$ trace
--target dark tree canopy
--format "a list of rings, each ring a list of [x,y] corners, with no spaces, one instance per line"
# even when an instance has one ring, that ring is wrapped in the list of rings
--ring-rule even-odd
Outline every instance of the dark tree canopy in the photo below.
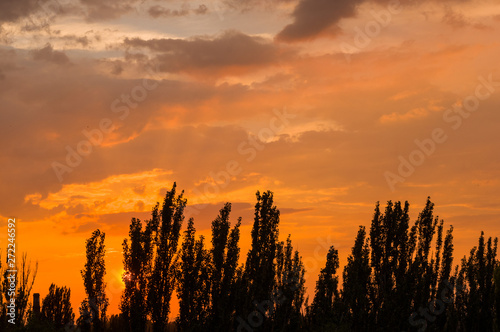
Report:
[[[40,320],[48,322],[56,329],[61,329],[67,326],[72,326],[74,321],[75,316],[72,309],[70,297],[71,292],[69,288],[56,286],[55,284],[51,284],[49,288],[49,292],[42,302],[41,315]]]

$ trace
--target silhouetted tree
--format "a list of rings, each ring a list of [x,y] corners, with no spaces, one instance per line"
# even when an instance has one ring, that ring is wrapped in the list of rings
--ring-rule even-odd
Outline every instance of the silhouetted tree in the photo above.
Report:
[[[500,330],[500,264],[497,260],[497,266],[494,273],[494,283],[495,289],[494,293],[495,301],[495,315],[496,327],[499,332]]]
[[[106,273],[105,260],[105,234],[98,229],[93,232],[91,236],[86,242],[86,262],[84,268],[81,272],[84,282],[86,297],[82,302],[80,309],[80,316],[79,323],[84,331],[89,330],[91,327],[93,332],[97,332],[104,331],[106,319],[106,313],[109,302],[105,292],[106,286],[104,279]]]
[[[241,216],[238,220],[237,224],[230,230],[229,216],[231,211],[231,203],[226,203],[212,223],[212,240],[211,258],[212,262],[211,281],[211,291],[210,324],[211,329],[218,331],[230,330],[232,323],[232,316],[235,310],[235,304],[231,297],[231,292],[234,288],[236,283],[235,278],[238,265],[239,255],[240,250],[238,246],[240,234],[239,229],[241,222]]]
[[[154,332],[162,332],[167,324],[170,311],[170,301],[176,285],[176,279],[175,281],[177,259],[178,245],[182,223],[184,219],[184,209],[186,205],[186,201],[183,197],[183,191],[180,195],[176,195],[176,184],[174,183],[172,189],[166,193],[161,212],[161,223],[158,227],[154,257],[154,264],[149,284],[148,301]]]
[[[340,296],[338,288],[338,282],[337,270],[339,267],[339,262],[338,251],[331,245],[327,255],[325,266],[320,272],[318,281],[316,283],[315,293],[311,306],[308,310],[309,321],[314,331],[332,330],[339,325],[340,321],[339,313],[338,309],[340,304]]]
[[[274,318],[273,330],[284,331],[299,331],[303,330],[303,322],[301,310],[304,302],[305,290],[305,281],[304,277],[305,271],[303,263],[298,251],[293,251],[292,243],[289,235],[286,241],[286,245],[282,242],[279,243],[277,257],[277,279],[275,292],[277,300],[275,304],[276,308]]]
[[[276,257],[278,245],[278,237],[279,233],[278,229],[280,212],[273,204],[273,193],[270,191],[265,192],[261,195],[259,191],[256,193],[257,201],[255,208],[255,212],[254,221],[251,233],[252,240],[250,249],[247,256],[244,275],[241,280],[247,290],[247,294],[244,298],[244,312],[245,318],[248,313],[258,309],[259,305],[264,303],[266,308],[259,310],[268,318],[274,311],[274,302],[275,297],[273,293],[276,286]],[[272,322],[263,322],[262,329],[268,329]]]
[[[370,256],[369,243],[366,239],[366,232],[365,227],[360,226],[357,236],[346,266],[344,267],[343,276],[343,280],[342,303],[345,311],[346,319],[349,325],[351,331],[367,331],[371,325],[369,319],[369,314],[371,310],[368,294],[371,286],[371,269],[369,263]]]
[[[58,287],[54,284],[51,284],[49,288],[49,292],[42,302],[41,317],[39,318],[43,321],[48,322],[56,329],[62,329],[66,326],[72,326],[74,323],[74,318],[75,316],[71,305],[70,296],[71,292],[69,288],[63,287]]]
[[[372,310],[370,319],[372,326],[397,330],[407,324],[400,317],[409,317],[413,287],[411,279],[408,277],[412,260],[412,255],[415,248],[417,226],[413,226],[409,232],[409,205],[406,201],[403,208],[400,202],[393,203],[388,201],[384,214],[380,212],[378,202],[376,207],[370,230],[370,239],[372,279],[370,291],[370,300],[372,304]]]
[[[478,246],[471,249],[470,254],[468,258],[463,258],[457,282],[460,293],[458,296],[459,300],[457,305],[459,312],[458,317],[460,325],[464,327],[468,331],[494,331],[495,306],[494,291],[494,272],[497,265],[496,256],[498,239],[492,240],[491,236],[485,244],[484,235],[482,231],[479,240]]]
[[[276,271],[276,266],[275,262],[278,239],[279,211],[273,204],[273,192],[267,191],[261,195],[260,192],[256,192],[257,202],[255,206],[255,216],[251,235],[252,239],[251,248],[247,256],[246,268],[245,272],[247,276],[249,284],[249,294],[250,298],[257,301],[262,300],[266,300],[270,298],[275,285]]]
[[[455,279],[451,274],[453,267],[453,228],[451,225],[445,237],[441,262],[441,267],[436,269],[439,275],[435,283],[437,291],[433,294],[433,298],[442,301],[447,299],[454,295]],[[446,313],[439,314],[434,324],[434,330],[441,331],[449,330],[453,323],[451,323],[453,314],[453,306],[449,303],[443,302],[443,305],[446,305]],[[439,231],[440,233],[442,228],[441,227]],[[436,257],[439,257],[437,253]]]
[[[365,227],[360,226],[343,272],[343,288],[339,291],[339,252],[332,246],[327,255],[325,266],[320,272],[311,305],[305,303],[306,315],[302,311],[305,295],[304,265],[298,251],[294,251],[290,236],[284,241],[278,241],[280,212],[273,204],[273,192],[256,193],[255,215],[251,235],[251,247],[246,258],[246,265],[238,266],[241,217],[232,229],[229,220],[232,204],[226,203],[212,223],[212,248],[206,249],[203,236],[197,239],[193,219],[189,220],[179,252],[178,245],[186,200],[176,193],[176,183],[167,193],[160,213],[157,206],[153,209],[152,218],[144,224],[137,219],[132,219],[128,240],[124,241],[125,290],[122,299],[122,315],[113,317],[109,324],[109,330],[149,330],[148,316],[155,332],[173,329],[175,324],[168,322],[172,292],[176,289],[180,307],[175,329],[182,331],[300,331],[304,330],[315,331],[497,331],[500,313],[500,267],[496,258],[497,240],[479,238],[479,244],[462,260],[460,268],[453,265],[453,226],[445,231],[444,222],[434,215],[434,205],[429,198],[415,222],[410,227],[409,204],[389,201],[383,212],[377,202],[368,237]],[[92,302],[82,306],[80,322],[85,322],[85,312],[90,316]]]
[[[123,243],[123,256],[124,270],[123,279],[125,286],[121,301],[120,308],[123,315],[122,317],[128,324],[128,330],[135,332],[141,332],[146,330],[147,318],[149,313],[147,300],[148,290],[148,281],[151,277],[152,269],[152,262],[154,250],[154,236],[157,230],[158,224],[158,205],[156,205],[152,212],[152,219],[146,222],[145,228],[139,219],[133,218],[130,225],[129,234],[130,240],[125,239]]]
[[[111,315],[108,320],[108,323],[107,332],[121,332],[126,331],[130,328],[130,324],[129,320],[124,318],[123,314],[118,314],[120,315]],[[146,329],[143,331],[147,331]]]
[[[179,281],[177,285],[177,293],[179,300],[179,312],[178,325],[182,331],[203,331],[207,328],[210,299],[210,278],[211,264],[209,251],[204,248],[204,239],[202,235],[197,241],[193,218],[188,220],[188,227],[185,233],[184,239],[182,246]]]
[[[5,270],[3,274],[3,297],[5,298],[6,302],[3,309],[6,310],[12,297],[12,289],[10,285],[13,283],[15,284],[15,290],[13,296],[15,300],[15,317],[14,321],[16,327],[20,326],[24,326],[28,317],[29,301],[32,288],[36,278],[38,267],[38,262],[36,262],[34,269],[31,265],[31,260],[28,260],[27,253],[23,253],[20,260],[20,264],[12,260],[8,260],[9,256],[7,256],[7,262]],[[12,318],[4,315],[5,311],[1,311],[7,321]],[[14,270],[18,272],[7,272]],[[4,325],[8,327],[12,325]]]

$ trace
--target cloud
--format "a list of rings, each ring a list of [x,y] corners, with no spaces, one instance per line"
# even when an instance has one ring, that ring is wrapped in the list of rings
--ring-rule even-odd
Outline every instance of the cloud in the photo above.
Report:
[[[58,64],[66,64],[70,62],[69,58],[68,57],[64,52],[54,50],[52,46],[48,43],[45,47],[37,50],[32,51],[34,61],[35,60],[52,62]]]
[[[0,1],[0,24],[7,22],[20,22],[20,30],[27,32],[31,32],[45,30],[50,33],[50,24],[59,17],[71,14],[82,16],[82,8],[73,0],[21,0],[17,1]]]
[[[40,10],[41,8],[40,6],[47,2],[48,0],[18,0],[14,1],[0,1],[0,23],[5,22],[12,22],[17,20],[22,17],[25,17],[36,11]]]
[[[252,9],[261,8],[270,9],[274,9],[278,6],[294,2],[299,2],[296,0],[275,0],[271,1],[267,0],[247,0],[243,1],[239,0],[225,0],[216,5],[223,5],[231,9],[235,9],[240,11],[243,13],[251,11]]]
[[[86,19],[91,22],[96,21],[108,20],[112,19],[116,19],[127,13],[131,12],[134,8],[134,4],[140,0],[109,0],[105,1],[97,0],[80,0],[80,3],[85,6],[86,15]]]
[[[314,38],[321,34],[344,18],[353,17],[356,13],[356,6],[365,0],[341,0],[337,1],[327,0],[301,0],[295,8],[292,14],[294,21],[283,29],[276,37],[277,40],[285,42],[291,42],[305,40]]]
[[[425,108],[416,108],[402,114],[398,112],[394,112],[390,114],[386,115],[384,115],[380,118],[380,122],[383,123],[389,123],[402,121],[406,121],[414,119],[425,118],[429,113],[427,109]]]
[[[200,5],[196,8],[192,10],[188,4],[182,6],[181,10],[174,10],[168,9],[158,5],[150,7],[148,11],[149,15],[154,18],[165,17],[180,17],[189,15],[191,13],[198,15],[206,14],[208,11],[207,5]]]
[[[483,30],[491,28],[483,23],[474,23],[469,19],[462,13],[454,10],[449,6],[446,6],[445,13],[442,19],[442,22],[450,26],[454,29],[460,29],[465,28],[471,26],[477,29]]]
[[[241,68],[253,68],[257,66],[264,66],[274,64],[278,64],[283,59],[289,58],[291,53],[281,49],[274,44],[262,38],[249,36],[239,32],[229,31],[213,39],[198,37],[189,40],[179,39],[157,39],[145,40],[137,38],[129,39],[125,39],[124,46],[131,48],[145,48],[158,54],[157,58],[159,66],[162,71],[174,73],[183,72],[193,72],[198,70],[207,71],[219,71],[230,66],[234,69]]]
[[[374,3],[382,5],[390,5],[396,8],[403,6],[413,6],[428,2],[433,2],[436,0],[339,0],[335,1],[327,0],[300,0],[292,13],[293,22],[281,30],[275,37],[278,41],[291,43],[301,41],[314,39],[326,33],[336,34],[339,29],[337,25],[342,19],[355,17],[359,6],[365,3]],[[464,23],[463,17],[452,15],[448,15],[447,20],[454,24],[460,25]],[[440,2],[462,2],[470,0],[445,0]],[[476,24],[475,28],[483,28],[481,24]]]
[[[82,47],[87,47],[93,42],[86,35],[82,36],[72,35],[66,35],[59,37],[61,40],[65,41],[66,45],[69,45],[74,46],[79,45]]]

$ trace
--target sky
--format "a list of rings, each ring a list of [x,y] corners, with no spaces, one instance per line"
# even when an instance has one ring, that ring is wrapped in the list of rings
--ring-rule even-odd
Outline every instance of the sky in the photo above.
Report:
[[[500,202],[500,156],[498,152],[500,111],[500,3],[495,0],[215,0],[200,1],[154,0],[30,0],[0,1],[0,135],[2,143],[0,180],[0,246],[6,247],[8,218],[16,218],[16,248],[39,266],[33,291],[45,296],[51,283],[71,287],[74,312],[85,295],[80,273],[85,261],[85,241],[97,227],[106,233],[109,314],[117,313],[122,288],[122,243],[132,217],[145,219],[175,181],[188,200],[187,217],[194,217],[198,233],[210,237],[210,224],[226,201],[233,202],[232,224],[242,215],[241,258],[247,257],[256,191],[272,190],[281,215],[280,236],[283,241],[288,234],[306,262],[308,295],[313,294],[315,281],[331,244],[339,250],[341,265],[345,264],[359,225],[369,226],[376,202],[409,201],[413,221],[430,195],[437,215],[454,228],[455,263],[475,245],[482,230],[486,236],[499,236]]]

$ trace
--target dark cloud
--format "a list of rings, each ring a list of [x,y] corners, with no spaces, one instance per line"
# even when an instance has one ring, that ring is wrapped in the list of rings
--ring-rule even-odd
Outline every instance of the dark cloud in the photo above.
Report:
[[[292,14],[293,22],[285,27],[282,31],[277,34],[276,38],[278,41],[291,42],[313,39],[332,29],[334,33],[338,28],[336,23],[345,18],[354,17],[357,13],[357,7],[366,2],[371,2],[384,5],[390,5],[396,8],[399,6],[414,6],[424,2],[432,2],[436,0],[339,0],[335,1],[329,0],[300,0]],[[447,19],[456,24],[463,24],[463,17],[452,16]],[[446,0],[438,2],[442,3],[465,2],[470,0]]]
[[[121,16],[134,10],[134,4],[140,0],[109,0],[105,1],[97,0],[80,0],[80,3],[85,6],[86,16],[87,21],[97,21],[115,19],[119,18]]]
[[[123,63],[121,61],[117,60],[113,61],[113,67],[111,73],[115,75],[119,75],[123,72],[124,68],[123,67]]]
[[[271,1],[267,0],[225,0],[216,5],[221,6],[223,5],[229,8],[238,10],[242,12],[246,12],[256,8],[272,8],[279,4],[284,3],[299,2],[296,0],[275,0]]]
[[[204,14],[208,12],[208,8],[207,6],[202,4],[203,5],[201,5],[197,8],[193,10],[194,13],[199,15]]]
[[[187,16],[189,13],[189,7],[183,7],[182,9],[178,10],[174,10],[168,9],[158,5],[151,7],[148,11],[149,15],[153,17],[153,18],[166,17],[174,17]]]
[[[86,36],[66,35],[61,37],[60,38],[60,39],[66,41],[66,44],[69,45],[79,45],[83,47],[86,47],[90,45],[91,44],[91,40]]]
[[[285,27],[276,37],[279,41],[290,42],[310,39],[317,36],[338,22],[343,18],[351,17],[355,15],[356,11],[356,6],[365,0],[342,0],[338,1],[326,0],[301,0],[294,10],[292,15],[294,19],[294,22]]]
[[[10,22],[15,21],[20,18],[28,16],[32,13],[41,9],[41,5],[45,4],[49,0],[25,0],[7,1],[3,0],[5,1],[0,1],[0,23],[5,22]]]
[[[52,62],[58,64],[66,64],[70,62],[70,61],[67,55],[63,52],[54,50],[52,46],[48,43],[45,47],[37,50],[32,51],[34,61],[35,60],[45,61]]]
[[[464,17],[463,13],[462,13],[454,11],[451,7],[447,7],[444,15],[442,19],[443,23],[447,24],[456,29],[457,28],[463,28],[470,25],[470,24],[469,20]]]
[[[161,70],[167,72],[189,72],[195,70],[220,70],[227,67],[247,67],[260,66],[278,62],[283,58],[289,57],[290,53],[280,49],[274,44],[267,41],[262,38],[249,36],[238,32],[230,31],[214,39],[210,39],[198,37],[190,40],[176,39],[159,39],[145,40],[137,38],[131,39],[125,39],[124,43],[126,47],[145,48],[158,53],[157,60],[159,61]]]
[[[109,225],[122,225],[127,226],[130,222],[132,218],[137,218],[141,220],[146,220],[151,219],[151,212],[147,211],[148,212],[124,212],[109,214],[105,214],[99,215],[98,222]]]
[[[148,10],[149,15],[154,18],[165,17],[179,17],[186,16],[192,13],[199,15],[206,14],[208,10],[207,6],[203,5],[203,4],[192,10],[189,5],[185,4],[180,10],[174,10],[165,8],[159,5],[153,6]]]
[[[12,22],[19,21],[21,24],[21,30],[29,32],[34,31],[45,30],[50,33],[50,24],[59,16],[71,14],[81,15],[82,8],[70,0],[22,0],[18,1],[0,1],[0,24],[3,22]]]
[[[483,30],[491,29],[492,28],[482,23],[474,23],[462,13],[454,10],[448,5],[445,10],[445,13],[442,19],[442,22],[450,26],[454,29],[459,29],[468,27],[472,27],[476,29]]]
[[[290,214],[302,212],[312,211],[314,209],[310,208],[288,208],[284,207],[286,208],[280,208],[280,213],[281,215],[286,214]]]

